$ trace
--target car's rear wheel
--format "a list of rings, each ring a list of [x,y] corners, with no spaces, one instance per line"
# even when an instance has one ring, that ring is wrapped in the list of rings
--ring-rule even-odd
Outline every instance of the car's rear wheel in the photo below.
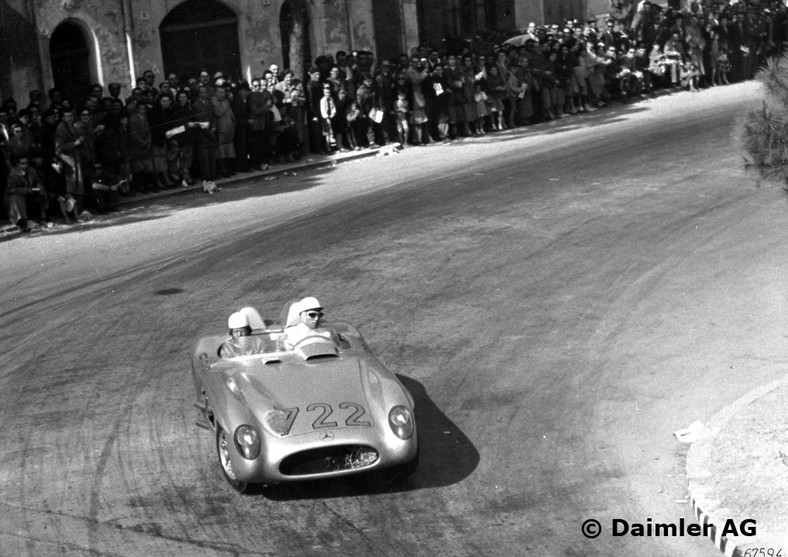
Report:
[[[233,442],[231,436],[223,429],[221,425],[217,423],[216,432],[216,441],[217,453],[221,469],[224,476],[227,481],[234,489],[240,493],[246,493],[249,487],[249,483],[238,480],[233,470],[230,454],[233,449],[232,444]]]

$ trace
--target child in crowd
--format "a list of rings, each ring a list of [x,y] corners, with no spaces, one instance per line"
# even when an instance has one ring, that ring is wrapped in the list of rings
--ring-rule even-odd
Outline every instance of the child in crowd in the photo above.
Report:
[[[490,106],[492,130],[500,130],[504,129],[504,107],[503,100],[506,95],[506,84],[498,66],[494,64],[488,69],[487,78],[487,87]]]
[[[175,184],[179,184],[183,187],[187,187],[187,183],[185,179],[185,170],[182,165],[182,161],[183,159],[181,150],[177,140],[173,139],[168,139],[167,144],[166,157],[169,177]]]
[[[326,85],[323,89],[323,96],[320,100],[320,112],[321,116],[320,120],[323,138],[325,143],[324,148],[324,152],[329,153],[333,151],[337,145],[334,134],[333,127],[333,122],[336,116],[336,106],[332,97],[331,88]]]
[[[541,95],[543,111],[543,116],[545,120],[553,120],[557,118],[557,96],[558,86],[557,82],[558,64],[558,52],[554,50],[548,53],[546,62],[542,69],[542,80]]]
[[[719,85],[729,85],[728,77],[728,73],[730,69],[730,65],[727,50],[724,48],[720,48],[719,51],[717,61],[716,71],[719,81]]]
[[[635,56],[635,67],[642,77],[642,92],[645,94],[651,94],[653,90],[652,74],[650,60],[648,53],[646,51],[645,47],[640,46],[636,49]]]
[[[104,170],[103,164],[95,161],[93,171],[93,179],[92,188],[95,193],[97,198],[99,211],[103,213],[115,211],[117,207],[119,192],[127,187],[127,180],[120,178],[122,177],[112,175]]]
[[[348,96],[346,89],[342,88],[337,91],[336,111],[337,113],[334,122],[334,130],[338,147],[340,151],[345,151],[354,149],[354,144],[351,144],[348,138],[348,126],[347,113],[352,100]],[[347,141],[347,148],[345,144]]]
[[[347,127],[345,132],[348,145],[353,150],[360,150],[358,142],[358,137],[360,137],[362,115],[357,102],[355,101],[351,101],[347,109],[346,114]]]
[[[409,126],[408,122],[409,110],[409,104],[407,100],[405,91],[399,91],[397,94],[397,99],[395,103],[395,112],[397,132],[399,137],[399,141],[402,147],[405,148],[409,134]]]
[[[476,104],[478,117],[475,124],[475,129],[477,134],[481,135],[485,135],[485,120],[490,114],[488,104],[488,96],[485,92],[481,81],[476,81],[474,85],[475,89],[475,93],[474,96]]]
[[[699,80],[702,75],[698,65],[694,63],[681,65],[681,84],[691,92],[699,92]]]

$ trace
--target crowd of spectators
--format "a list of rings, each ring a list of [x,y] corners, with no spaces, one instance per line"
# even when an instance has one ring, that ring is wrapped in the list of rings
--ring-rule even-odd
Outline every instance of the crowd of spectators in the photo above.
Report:
[[[395,143],[402,147],[449,141],[569,116],[654,93],[658,89],[695,91],[751,78],[770,56],[779,55],[788,36],[788,11],[783,2],[699,0],[691,2],[685,10],[664,9],[645,0],[628,4],[612,0],[609,17],[542,26],[531,25],[515,37],[492,36],[420,46],[391,59],[376,60],[372,51],[341,52],[318,56],[302,76],[272,63],[250,82],[205,70],[186,81],[173,72],[158,84],[154,73],[147,69],[128,96],[123,96],[120,83],[94,84],[84,98],[68,99],[55,87],[45,97],[33,90],[23,108],[12,98],[0,104],[0,189],[9,220],[25,231],[35,226],[35,218],[48,225],[53,216],[69,223],[90,211],[112,211],[120,196],[133,196],[264,169],[270,165],[297,161],[308,154],[355,150]]]

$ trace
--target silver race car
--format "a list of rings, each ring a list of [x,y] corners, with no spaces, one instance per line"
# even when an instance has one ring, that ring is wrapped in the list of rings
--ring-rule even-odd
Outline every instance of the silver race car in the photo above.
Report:
[[[192,373],[201,417],[198,424],[214,432],[219,465],[227,481],[239,492],[245,492],[250,484],[268,484],[333,477],[379,470],[384,479],[406,477],[414,472],[418,463],[419,451],[413,398],[400,381],[371,354],[359,332],[350,324],[336,321],[323,324],[332,332],[331,338],[308,338],[288,349],[284,342],[288,311],[287,305],[280,321],[263,320],[255,309],[245,307],[257,353],[226,358],[219,355],[227,336],[216,335],[201,338],[192,354]]]

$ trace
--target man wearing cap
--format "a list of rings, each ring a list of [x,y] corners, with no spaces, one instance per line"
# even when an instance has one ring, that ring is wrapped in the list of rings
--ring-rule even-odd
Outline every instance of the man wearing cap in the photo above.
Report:
[[[229,317],[228,322],[229,332],[231,337],[222,344],[219,351],[220,358],[230,358],[240,356],[257,354],[264,351],[264,346],[263,337],[252,335],[252,331],[247,313],[242,312],[235,312]]]
[[[333,340],[333,335],[332,331],[321,326],[322,312],[323,308],[315,297],[306,297],[297,303],[298,316],[299,322],[296,324],[285,328],[285,345],[287,349],[291,350],[300,342],[307,338],[322,337],[328,340]]]

